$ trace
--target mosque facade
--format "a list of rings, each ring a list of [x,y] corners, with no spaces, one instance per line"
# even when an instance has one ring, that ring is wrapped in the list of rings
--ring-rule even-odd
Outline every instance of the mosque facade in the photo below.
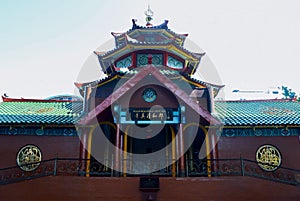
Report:
[[[300,102],[288,99],[248,100],[228,101],[215,99],[225,85],[218,84],[202,80],[196,76],[202,61],[206,56],[205,52],[193,52],[185,47],[185,41],[189,34],[179,34],[169,29],[167,20],[158,26],[151,25],[152,15],[148,9],[146,26],[140,26],[132,19],[132,29],[121,33],[112,33],[115,43],[115,48],[104,52],[94,51],[104,76],[95,81],[75,83],[82,97],[68,96],[57,96],[46,99],[20,99],[5,97],[0,105],[0,130],[1,148],[0,173],[3,180],[13,171],[19,173],[20,177],[33,174],[51,173],[69,174],[88,177],[99,176],[127,177],[141,175],[150,175],[176,177],[210,177],[226,175],[253,175],[272,178],[299,185],[300,149]]]

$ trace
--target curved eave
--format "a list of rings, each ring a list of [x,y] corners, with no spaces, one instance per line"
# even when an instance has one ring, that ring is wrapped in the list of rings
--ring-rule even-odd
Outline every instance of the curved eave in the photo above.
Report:
[[[159,29],[153,28],[149,27],[151,28],[140,29],[130,30],[126,32],[121,35],[121,34],[114,33],[113,35],[116,37],[121,37],[125,35],[126,34],[130,36],[132,36],[149,32],[150,31],[156,33],[160,33],[169,38],[179,38],[183,40],[185,40],[188,35],[187,33],[183,34],[178,34],[174,32],[169,29]]]
[[[203,88],[206,87],[211,87],[213,91],[213,95],[215,98],[218,94],[221,88],[225,87],[225,85],[218,85],[206,82],[193,78],[192,78],[188,75],[185,74],[183,75],[186,80],[190,83],[194,84],[195,86]]]
[[[99,55],[103,60],[107,60],[116,59],[119,57],[134,51],[141,50],[149,49],[158,50],[163,50],[177,55],[183,57],[187,60],[197,62],[199,62],[200,58],[206,53],[193,53],[178,45],[173,41],[165,42],[156,42],[152,43],[140,42],[133,42],[129,41],[125,44],[106,53],[105,54]]]
[[[98,56],[106,54],[108,52],[105,52],[93,51],[94,54]]]
[[[137,25],[135,19],[132,19],[133,25],[131,29],[126,32],[122,33],[111,32],[111,33],[114,37],[118,37],[122,35],[123,34],[127,34],[132,35],[136,33],[140,33],[152,31],[153,32],[163,32],[166,36],[171,37],[176,37],[184,39],[189,35],[187,33],[183,34],[179,34],[172,31],[167,26],[169,21],[167,20],[166,20],[161,24],[156,26],[152,26],[148,27],[149,26],[143,26]]]
[[[183,75],[186,79],[192,82],[204,85],[208,87],[211,87],[220,89],[226,86],[224,85],[219,85],[207,82],[202,81],[191,77],[188,75]]]
[[[90,82],[84,83],[74,83],[76,87],[77,85],[78,89],[82,89],[81,90],[85,87],[94,87],[100,85],[102,85],[111,81],[118,77],[118,75],[117,74],[113,74],[113,75],[100,79]]]

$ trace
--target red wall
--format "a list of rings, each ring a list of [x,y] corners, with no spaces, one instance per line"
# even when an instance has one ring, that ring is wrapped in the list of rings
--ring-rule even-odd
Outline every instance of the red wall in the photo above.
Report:
[[[260,179],[247,177],[235,176],[234,177],[192,178],[160,178],[160,190],[157,194],[157,201],[254,201],[298,201],[300,196],[299,187]],[[51,176],[1,186],[0,190],[1,200],[12,200],[16,201],[23,200],[29,201],[34,200],[54,200],[73,201],[77,200],[88,201],[142,201],[142,193],[139,189],[139,178],[113,178],[57,176],[55,177]]]
[[[129,106],[135,108],[149,108],[155,105],[159,105],[163,107],[170,108],[178,108],[179,104],[176,97],[175,97],[173,93],[168,90],[164,87],[157,85],[148,85],[144,86],[141,86],[143,87],[137,89],[132,96],[126,97],[122,97],[121,99],[125,98],[129,98],[130,100]],[[143,93],[145,89],[150,88],[151,88],[155,90],[157,94],[157,97],[153,102],[149,103],[143,100]]]
[[[273,145],[278,148],[281,153],[282,157],[282,166],[291,168],[296,169],[300,169],[300,144],[298,136],[285,137],[279,137],[281,136],[275,137],[220,137],[218,144],[219,154],[219,158],[239,158],[240,155],[244,158],[256,161],[255,160],[255,155],[257,150],[261,145],[265,144],[269,144]]]
[[[0,153],[0,168],[3,168],[11,166],[16,166],[16,157],[19,149],[28,144],[33,144],[39,147],[42,153],[42,160],[50,159],[56,157],[56,154],[58,154],[58,157],[63,158],[61,157],[78,158],[79,156],[79,152],[80,142],[79,137],[75,136],[74,137],[56,136],[25,136],[15,135],[17,136],[9,135],[0,135],[0,146],[1,144]]]

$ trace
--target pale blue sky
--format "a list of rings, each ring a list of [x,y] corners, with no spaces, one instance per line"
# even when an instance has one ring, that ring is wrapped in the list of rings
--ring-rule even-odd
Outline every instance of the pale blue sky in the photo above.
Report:
[[[144,13],[149,3],[154,13],[154,24],[161,24],[165,18],[169,20],[169,29],[179,33],[189,33],[189,38],[196,43],[204,50],[214,63],[221,78],[226,87],[225,95],[234,89],[249,90],[266,90],[271,87],[286,85],[300,93],[299,79],[300,31],[300,5],[297,0],[280,1],[276,0],[229,0],[225,1],[219,0],[204,1],[200,0],[171,1],[147,0],[112,1],[106,0],[50,0],[46,1],[34,0],[0,0],[0,94],[6,93],[12,97],[37,98],[43,98],[53,95],[60,94],[73,93],[74,89],[73,85],[84,62],[95,49],[112,37],[109,32],[123,32],[131,28],[131,18],[138,18],[138,24],[145,25]]]

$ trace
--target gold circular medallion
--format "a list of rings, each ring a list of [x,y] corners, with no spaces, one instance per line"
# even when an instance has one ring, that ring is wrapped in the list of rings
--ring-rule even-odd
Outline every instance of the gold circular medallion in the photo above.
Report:
[[[20,149],[17,155],[17,164],[20,168],[21,169],[25,171],[31,171],[35,170],[39,166],[42,159],[42,155],[40,150],[37,146],[33,145],[26,145]]]
[[[268,171],[275,171],[281,164],[282,159],[281,155],[279,151],[275,146],[269,145],[264,145],[260,147],[259,148],[256,152],[256,160],[258,164],[263,170]]]

